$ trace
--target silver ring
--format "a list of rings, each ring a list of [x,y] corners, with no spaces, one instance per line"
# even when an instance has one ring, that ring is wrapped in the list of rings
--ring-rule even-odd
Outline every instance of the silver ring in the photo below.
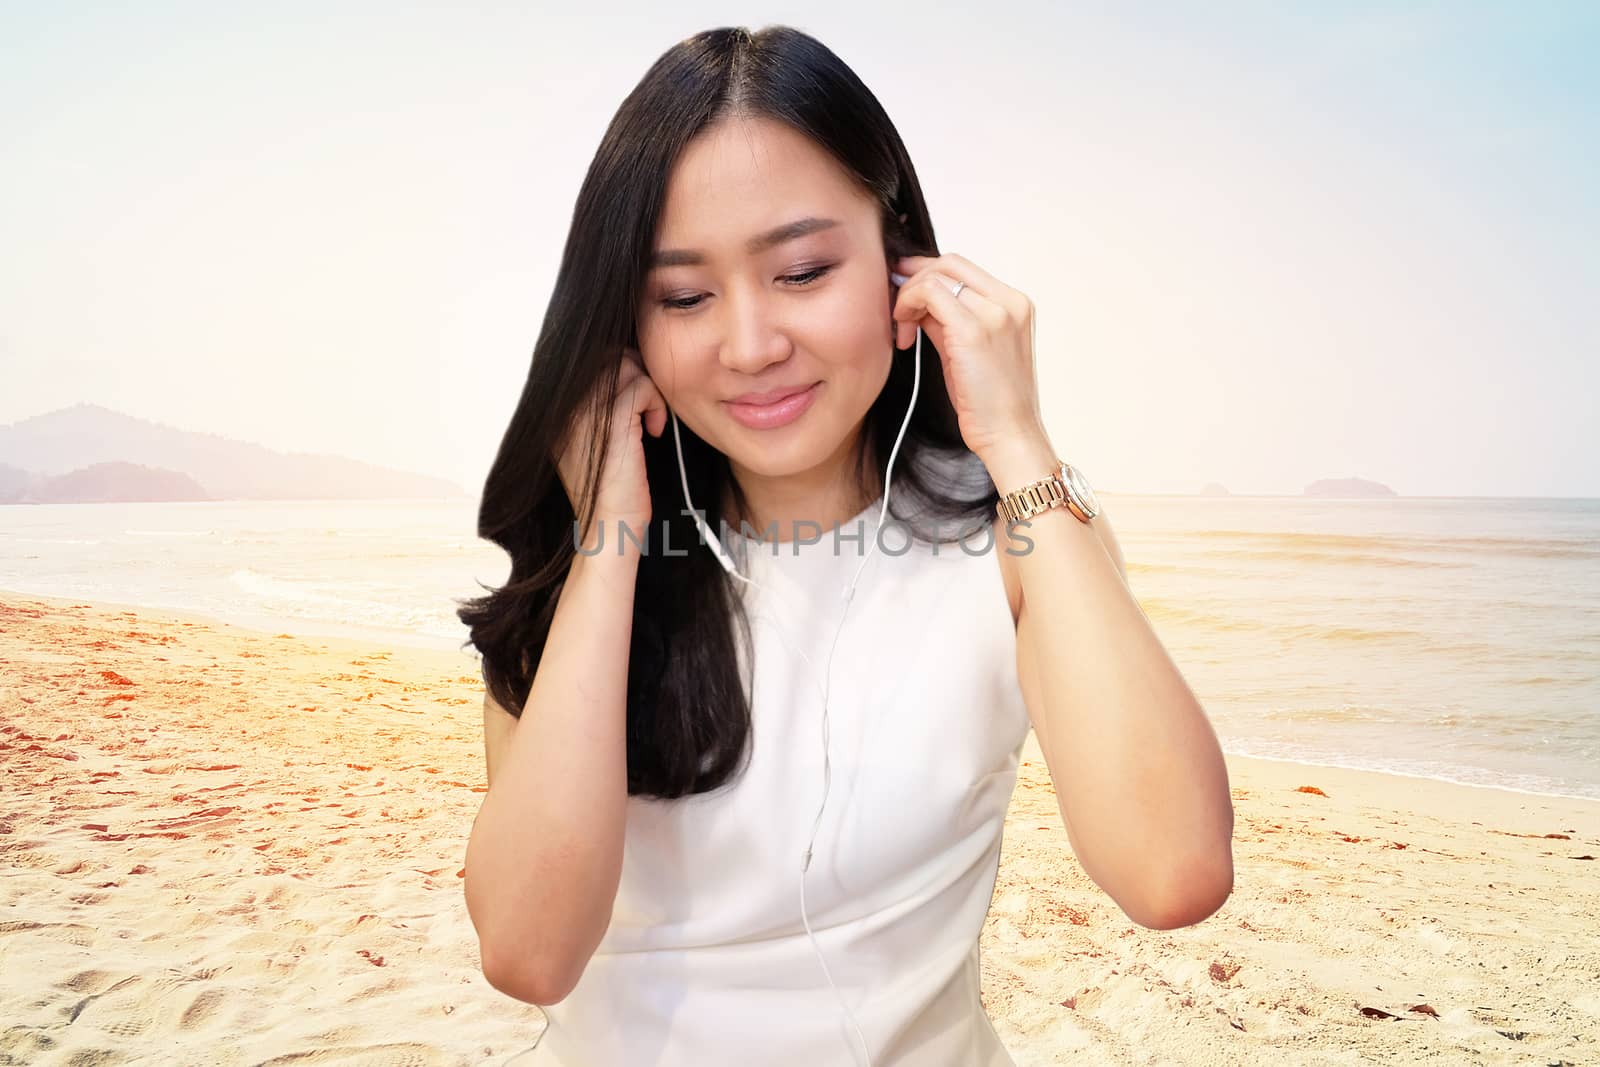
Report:
[[[958,299],[962,291],[967,285],[964,281],[960,281],[953,287],[952,292],[953,296]]]

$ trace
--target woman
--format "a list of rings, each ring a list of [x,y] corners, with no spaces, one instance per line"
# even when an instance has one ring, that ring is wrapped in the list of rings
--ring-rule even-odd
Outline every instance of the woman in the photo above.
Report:
[[[1201,921],[1231,887],[1231,806],[1216,737],[1125,586],[1120,551],[1105,520],[1052,508],[1020,531],[996,515],[1002,495],[1056,468],[1034,392],[1030,302],[962,257],[940,256],[911,161],[878,101],[830,50],[793,28],[707,30],[666,51],[620,107],[586,176],[528,380],[483,492],[478,532],[511,555],[508,583],[459,611],[483,660],[489,788],[469,839],[465,890],[488,981],[511,996],[548,1007],[549,1024],[529,1062],[570,1066],[726,1064],[1004,1065],[1012,1062],[979,1003],[978,941],[995,879],[1005,814],[1029,724],[1047,753],[1069,835],[1085,868],[1137,922],[1163,928]],[[709,503],[722,537],[695,513]],[[1071,640],[1074,673],[1055,665]]]

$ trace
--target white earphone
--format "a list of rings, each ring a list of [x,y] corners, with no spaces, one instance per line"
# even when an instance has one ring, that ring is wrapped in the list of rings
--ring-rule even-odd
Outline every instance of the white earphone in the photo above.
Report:
[[[810,925],[805,906],[805,873],[809,867],[816,835],[825,808],[830,778],[828,742],[828,705],[829,671],[844,619],[861,573],[872,553],[878,546],[878,536],[874,536],[873,546],[864,555],[849,585],[842,592],[845,608],[831,645],[820,689],[823,701],[822,736],[824,762],[823,795],[806,849],[802,855],[800,874],[800,900],[802,921],[824,973],[866,1054],[868,1067],[872,1064],[870,1049],[854,1016],[832,978]],[[694,508],[690,498],[676,414],[672,412],[673,430],[682,486],[687,510],[721,565],[731,576],[756,588],[767,588],[741,574],[701,513]],[[914,352],[914,367],[911,400],[889,457],[884,477],[884,490],[878,525],[879,535],[888,509],[890,479],[895,459],[914,410],[920,386],[920,352],[922,331],[919,325]],[[791,640],[789,645],[798,652],[815,674],[815,666],[797,643]],[[898,285],[905,285],[908,277],[891,271],[890,278]]]

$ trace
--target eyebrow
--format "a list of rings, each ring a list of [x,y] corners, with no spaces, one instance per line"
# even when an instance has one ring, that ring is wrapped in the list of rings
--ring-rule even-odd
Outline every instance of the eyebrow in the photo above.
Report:
[[[753,237],[746,242],[746,250],[751,254],[758,254],[783,243],[840,225],[837,219],[808,216],[790,222]],[[652,255],[647,269],[652,271],[660,268],[674,266],[698,266],[705,262],[705,255],[697,250],[674,249],[657,251]]]

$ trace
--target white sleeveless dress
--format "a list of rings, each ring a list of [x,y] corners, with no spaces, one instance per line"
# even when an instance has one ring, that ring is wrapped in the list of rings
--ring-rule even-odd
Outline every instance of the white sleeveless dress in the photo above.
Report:
[[[550,1021],[534,1050],[509,1061],[520,1067],[813,1067],[862,1063],[861,1046],[822,970],[800,915],[801,862],[823,791],[821,678],[835,631],[844,620],[831,667],[829,730],[832,779],[805,883],[806,913],[835,984],[852,1009],[876,1067],[1013,1067],[980,1002],[979,941],[996,879],[1003,827],[1029,722],[1017,677],[1014,628],[998,556],[1007,546],[979,530],[963,545],[917,543],[892,519],[866,564],[847,612],[842,595],[877,533],[881,498],[862,513],[812,544],[757,542],[735,535],[725,542],[745,575],[780,594],[738,583],[751,617],[755,674],[741,652],[739,665],[752,692],[752,747],[747,768],[718,791],[677,800],[629,798],[623,869],[610,927],[571,994],[544,1009]],[[802,640],[815,672],[790,646]]]

